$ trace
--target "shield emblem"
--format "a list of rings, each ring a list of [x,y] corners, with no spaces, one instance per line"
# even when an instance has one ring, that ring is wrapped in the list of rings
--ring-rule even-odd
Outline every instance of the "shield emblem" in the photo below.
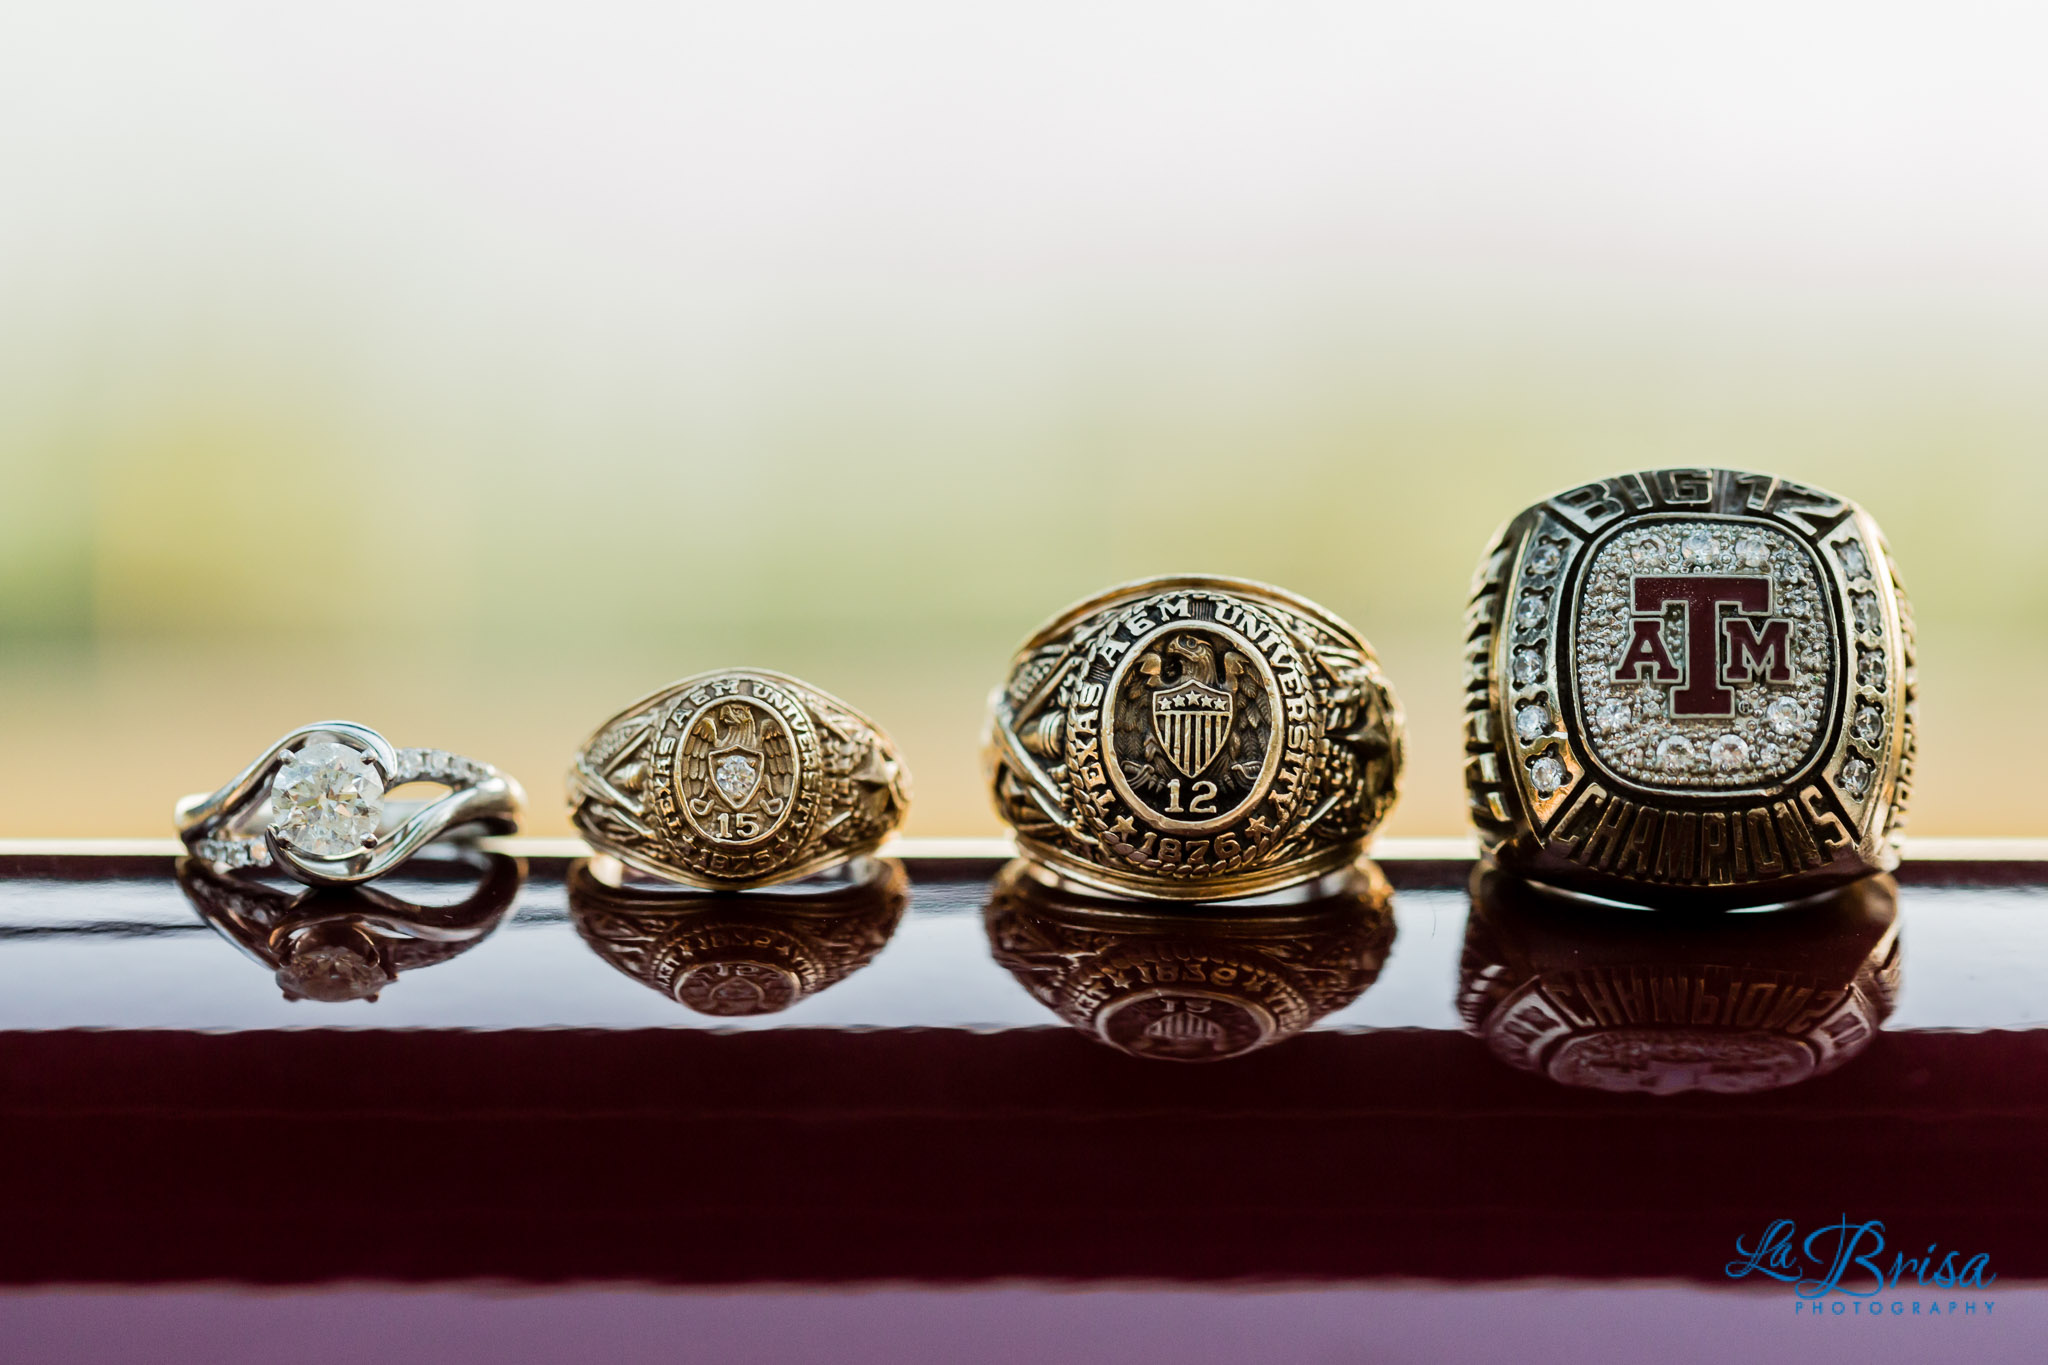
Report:
[[[713,786],[734,810],[743,809],[752,799],[760,784],[763,772],[762,754],[757,750],[740,747],[730,747],[713,752],[709,757],[710,773]]]
[[[1156,737],[1177,769],[1191,779],[1209,767],[1220,752],[1229,733],[1234,706],[1231,692],[1190,678],[1153,694],[1153,728]]]

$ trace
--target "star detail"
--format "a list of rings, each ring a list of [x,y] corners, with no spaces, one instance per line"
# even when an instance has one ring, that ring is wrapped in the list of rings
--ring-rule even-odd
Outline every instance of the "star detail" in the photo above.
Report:
[[[1128,815],[1123,815],[1111,824],[1108,831],[1112,837],[1127,838],[1134,833],[1134,824]]]
[[[1261,815],[1253,818],[1247,826],[1248,832],[1254,836],[1262,836],[1271,832],[1274,827]]]

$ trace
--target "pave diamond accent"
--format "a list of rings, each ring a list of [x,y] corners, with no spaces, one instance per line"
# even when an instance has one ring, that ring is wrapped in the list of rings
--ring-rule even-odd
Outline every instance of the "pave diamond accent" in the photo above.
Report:
[[[1779,782],[1811,759],[1839,660],[1822,589],[1826,581],[1811,550],[1785,530],[1769,523],[1679,518],[1622,530],[1596,549],[1587,565],[1570,646],[1569,676],[1576,688],[1581,713],[1591,716],[1588,746],[1617,775],[1661,789],[1731,789]],[[1671,684],[1615,678],[1616,670],[1634,635],[1634,577],[1645,574],[1731,574],[1769,579],[1771,617],[1789,623],[1790,682],[1773,682],[1757,673],[1729,680],[1734,699],[1732,715],[1691,717],[1672,714]],[[1669,610],[1659,632],[1670,658],[1683,661],[1688,647],[1682,610]],[[1709,659],[1694,666],[1717,668]]]
[[[288,758],[274,777],[271,790],[273,826],[279,839],[311,857],[331,858],[358,852],[375,831],[382,814],[383,781],[366,758],[358,750],[333,742],[310,743]]]

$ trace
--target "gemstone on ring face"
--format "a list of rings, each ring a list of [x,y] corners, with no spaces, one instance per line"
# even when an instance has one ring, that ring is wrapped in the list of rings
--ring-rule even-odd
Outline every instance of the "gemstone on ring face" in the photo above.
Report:
[[[376,770],[358,751],[336,742],[307,744],[283,764],[272,781],[271,796],[273,825],[280,840],[301,852],[316,857],[330,858],[358,852],[376,829],[382,814],[383,783]]]
[[[1529,769],[1531,782],[1538,795],[1547,797],[1563,786],[1568,775],[1562,763],[1555,756],[1545,755],[1533,760]]]
[[[1548,708],[1540,703],[1532,703],[1525,706],[1517,713],[1515,726],[1518,736],[1525,742],[1532,742],[1551,731],[1551,716]]]

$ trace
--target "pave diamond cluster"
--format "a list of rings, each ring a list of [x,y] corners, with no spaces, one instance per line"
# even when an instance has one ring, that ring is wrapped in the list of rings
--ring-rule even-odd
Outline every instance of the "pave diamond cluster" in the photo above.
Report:
[[[1574,633],[1573,665],[1590,748],[1612,770],[1646,785],[1666,789],[1734,790],[1781,782],[1810,760],[1827,710],[1834,651],[1816,562],[1794,536],[1762,523],[1678,520],[1647,523],[1623,531],[1597,549],[1587,570]],[[1615,680],[1629,642],[1634,610],[1631,585],[1636,575],[1735,575],[1770,579],[1771,616],[1790,621],[1791,683],[1773,683],[1760,678],[1732,683],[1735,714],[1719,718],[1672,715],[1671,683]],[[1686,658],[1684,608],[1673,606],[1663,620],[1663,641],[1672,658]],[[1691,669],[1718,669],[1716,660],[1695,660]]]

